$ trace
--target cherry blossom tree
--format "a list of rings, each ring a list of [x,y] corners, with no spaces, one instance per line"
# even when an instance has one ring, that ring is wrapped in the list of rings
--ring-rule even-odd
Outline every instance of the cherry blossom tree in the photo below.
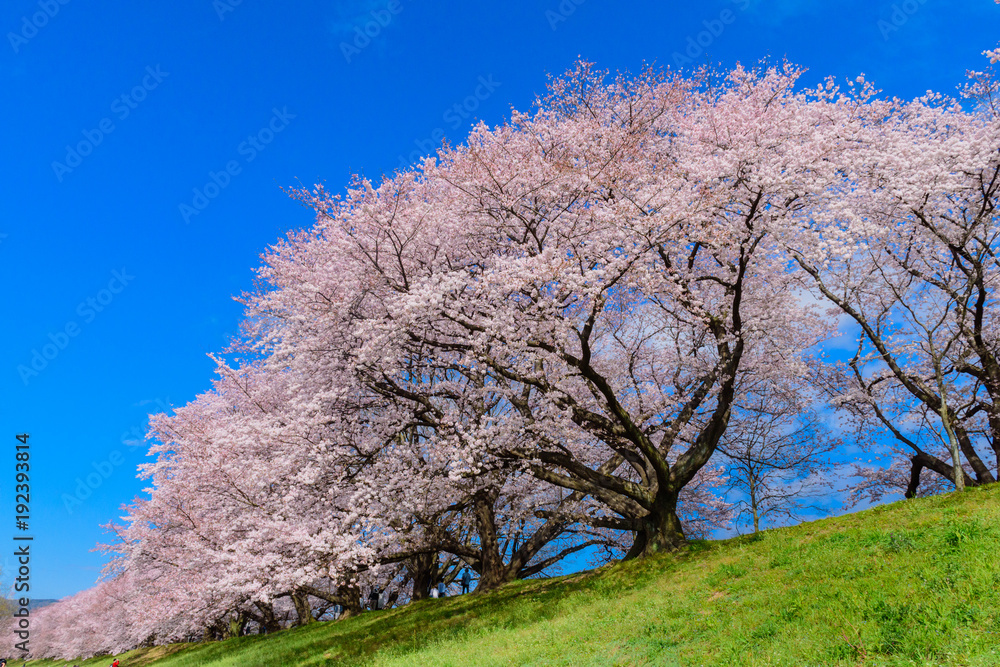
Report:
[[[377,188],[363,181],[341,201],[320,190],[302,194],[322,215],[314,239],[349,282],[368,275],[366,315],[358,326],[357,365],[372,388],[435,420],[435,448],[460,470],[476,471],[485,462],[516,461],[540,480],[596,502],[601,508],[591,525],[636,532],[632,556],[680,546],[685,538],[677,512],[680,493],[710,459],[728,423],[738,378],[747,368],[776,369],[799,363],[800,351],[826,335],[822,323],[798,307],[777,238],[790,213],[825,187],[834,170],[824,166],[828,147],[814,136],[827,118],[793,90],[796,70],[735,71],[723,82],[693,81],[654,72],[606,83],[602,75],[583,63],[574,73],[555,81],[534,116],[515,114],[509,126],[475,129],[466,147],[445,150],[415,173],[401,174]],[[325,279],[310,261],[297,261],[298,290],[334,299],[316,287]]]
[[[812,286],[860,329],[858,352],[845,369],[849,379],[838,401],[870,425],[877,426],[911,451],[914,481],[924,467],[949,478],[958,488],[995,482],[1000,455],[1000,408],[997,403],[1000,380],[993,302],[997,280],[997,221],[995,207],[1000,178],[1000,122],[990,113],[965,110],[956,102],[934,94],[907,103],[896,101],[871,106],[863,123],[855,123],[856,147],[845,160],[845,173],[854,176],[829,192],[838,201],[824,204],[804,225],[809,232],[799,237],[792,255],[812,280]],[[944,443],[947,454],[943,459],[922,446],[908,426],[930,427],[927,436]],[[992,466],[983,459],[983,450],[991,450]]]

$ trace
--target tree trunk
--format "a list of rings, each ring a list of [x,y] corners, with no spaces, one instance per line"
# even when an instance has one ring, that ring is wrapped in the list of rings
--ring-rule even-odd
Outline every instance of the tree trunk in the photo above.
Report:
[[[296,627],[302,626],[311,623],[315,620],[312,615],[312,610],[308,600],[308,595],[299,591],[295,591],[291,596],[297,616]]]
[[[990,426],[990,432],[992,437],[989,440],[995,455],[996,474],[995,479],[1000,480],[1000,414],[997,413],[996,403],[991,402],[988,412],[988,419]]]
[[[968,434],[963,427],[961,423],[956,423],[952,417],[951,423],[954,437],[957,438],[957,443],[961,453],[965,455],[966,459],[976,476],[977,485],[982,485],[994,483],[996,479],[982,460],[976,451]]]
[[[906,491],[904,495],[905,498],[910,499],[915,497],[919,487],[921,473],[924,465],[919,456],[913,456],[911,459],[911,474],[909,483]]]
[[[959,445],[952,424],[947,401],[946,385],[941,367],[940,359],[935,359],[935,370],[940,397],[939,414],[948,439],[949,450],[951,454],[953,469],[952,481],[954,482],[957,491],[964,491],[965,487],[964,480],[964,469],[962,465]],[[930,351],[933,353],[933,346]]]
[[[237,637],[242,636],[247,624],[247,617],[242,613],[238,613],[234,618],[229,621],[228,628],[228,637]]]
[[[202,641],[206,642],[215,641],[220,641],[228,638],[227,635],[227,624],[221,619],[208,625],[206,625],[203,631]]]
[[[633,544],[623,558],[624,561],[631,560],[637,558],[643,554],[645,550],[647,542],[645,528],[640,528],[634,532]]]
[[[273,604],[268,603],[254,602],[255,606],[261,611],[261,629],[266,635],[281,630],[280,624],[274,613]]]
[[[990,442],[995,454],[996,466],[996,474],[992,481],[1000,480],[1000,407],[1000,363],[990,347],[985,344],[982,333],[982,327],[984,310],[987,303],[987,292],[984,284],[980,284],[980,292],[976,307],[976,315],[974,319],[976,326],[971,346],[979,358],[984,372],[984,386],[990,399],[986,407],[991,434]]]
[[[476,589],[477,593],[495,590],[503,584],[512,581],[516,578],[516,571],[512,573],[511,568],[505,566],[502,556],[499,551],[499,541],[497,537],[496,522],[494,506],[497,496],[496,491],[480,491],[476,496],[474,502],[476,522],[482,556],[480,562],[480,579]]]
[[[345,600],[341,603],[342,608],[342,612],[339,620],[348,618],[362,614],[361,595],[360,589],[355,585],[349,586],[340,586],[337,590],[337,595]]]
[[[964,480],[964,471],[961,460],[961,456],[958,442],[951,424],[950,416],[946,401],[944,397],[944,390],[942,385],[941,393],[942,397],[941,402],[940,414],[944,428],[948,437],[949,447],[952,459],[953,467],[953,480],[957,491],[964,491],[965,487]]]
[[[411,558],[407,565],[413,581],[413,587],[411,597],[411,601],[416,601],[427,599],[430,595],[430,589],[433,583],[434,565],[438,555],[434,553],[422,553]]]
[[[676,512],[678,494],[674,492],[661,492],[649,514],[641,519],[642,528],[636,533],[636,541],[626,558],[633,557],[644,557],[657,553],[673,551],[682,547],[687,543],[680,520]]]

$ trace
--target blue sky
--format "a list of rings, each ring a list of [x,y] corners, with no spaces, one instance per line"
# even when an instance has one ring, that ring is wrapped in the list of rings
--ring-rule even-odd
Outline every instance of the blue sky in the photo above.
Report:
[[[143,491],[135,472],[145,450],[128,441],[142,434],[147,413],[183,404],[208,387],[214,366],[206,355],[221,350],[236,330],[241,310],[231,297],[249,288],[261,252],[287,230],[311,225],[311,214],[281,192],[284,187],[321,182],[339,190],[355,172],[376,178],[431,150],[443,136],[460,143],[473,119],[500,124],[514,107],[527,110],[550,74],[560,74],[580,55],[606,69],[638,71],[645,62],[672,66],[679,58],[731,64],[784,57],[810,69],[806,82],[865,73],[889,94],[910,97],[932,90],[953,93],[967,69],[985,65],[980,53],[1000,40],[1000,8],[989,0],[839,1],[748,0],[616,2],[601,0],[484,1],[362,0],[278,2],[259,0],[190,0],[179,3],[87,4],[79,0],[8,0],[0,14],[0,127],[4,158],[0,164],[0,271],[7,286],[0,337],[0,444],[0,544],[12,544],[15,433],[31,432],[32,597],[61,597],[93,585],[104,559],[90,549],[105,536],[99,525],[118,518],[120,506]],[[0,558],[7,575],[13,559]]]

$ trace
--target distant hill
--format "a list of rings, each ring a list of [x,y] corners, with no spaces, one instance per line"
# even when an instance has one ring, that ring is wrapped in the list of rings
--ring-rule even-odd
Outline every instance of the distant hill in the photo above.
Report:
[[[30,599],[28,607],[30,611],[58,602],[58,599]]]
[[[35,610],[59,601],[56,599],[29,599],[29,604],[28,606],[29,610]],[[16,609],[18,605],[17,598],[14,599],[0,600],[0,605],[9,606]]]
[[[396,609],[367,613],[350,620],[320,623],[267,636],[243,637],[223,642],[141,649],[119,657],[127,667],[221,667],[225,665],[473,665],[480,667],[507,665],[824,665],[999,665],[1000,657],[1000,484],[956,494],[899,502],[853,514],[718,542],[696,542],[683,551],[555,579],[517,582],[491,594],[427,600]],[[83,667],[104,667],[111,661],[106,657],[76,663]],[[35,661],[31,667],[63,667],[67,661]]]

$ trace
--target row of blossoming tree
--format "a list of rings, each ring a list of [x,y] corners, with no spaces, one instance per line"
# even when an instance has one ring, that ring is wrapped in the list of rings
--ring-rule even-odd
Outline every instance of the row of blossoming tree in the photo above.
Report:
[[[148,496],[133,501],[107,550],[114,556],[104,582],[36,614],[35,655],[70,658],[160,643],[260,632],[361,611],[369,598],[391,603],[422,599],[469,567],[484,592],[515,579],[548,573],[574,553],[606,560],[672,550],[745,512],[754,524],[782,512],[821,460],[836,459],[840,476],[861,475],[856,493],[876,498],[894,489],[910,496],[995,482],[1000,451],[1000,361],[994,302],[1000,270],[996,204],[1000,178],[1000,121],[993,110],[989,75],[975,75],[966,106],[934,94],[910,101],[883,98],[865,81],[799,88],[794,66],[684,75],[656,70],[612,78],[584,63],[552,83],[531,114],[515,112],[502,127],[476,126],[465,142],[377,184],[360,178],[341,196],[318,188],[294,194],[318,214],[313,228],[291,234],[265,254],[256,291],[245,295],[246,320],[209,393],[152,421]],[[856,339],[842,362],[824,358],[824,343],[842,330]],[[822,427],[831,420],[861,437],[832,438]],[[735,484],[743,491],[737,504],[723,493]],[[860,455],[885,463],[861,466]]]

